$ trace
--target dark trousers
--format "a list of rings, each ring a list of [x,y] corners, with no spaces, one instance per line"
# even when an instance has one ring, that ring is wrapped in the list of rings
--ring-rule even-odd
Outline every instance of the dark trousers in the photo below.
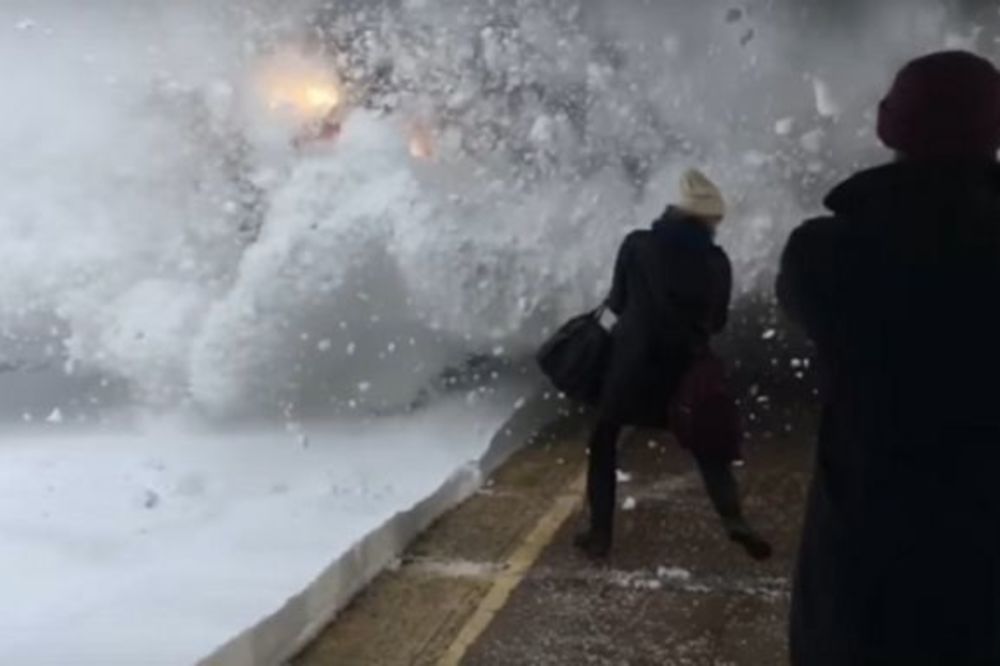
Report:
[[[618,440],[624,428],[623,424],[615,421],[599,420],[595,427],[591,438],[588,471],[587,496],[589,505],[592,531],[610,537],[612,533],[616,506]],[[729,461],[695,457],[706,490],[725,527],[730,530],[745,526],[738,486]]]

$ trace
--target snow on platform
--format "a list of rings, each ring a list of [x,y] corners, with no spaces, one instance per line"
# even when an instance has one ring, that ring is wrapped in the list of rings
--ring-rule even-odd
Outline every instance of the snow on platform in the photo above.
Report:
[[[496,437],[526,387],[509,387],[491,401],[471,405],[452,398],[413,415],[352,424],[312,424],[290,429],[273,426],[224,433],[162,421],[126,432],[79,431],[51,424],[46,431],[0,433],[0,570],[4,571],[4,602],[0,607],[0,663],[27,666],[116,666],[268,664],[278,662],[326,621],[397,554],[429,522],[473,491],[481,480],[487,451],[499,463]]]

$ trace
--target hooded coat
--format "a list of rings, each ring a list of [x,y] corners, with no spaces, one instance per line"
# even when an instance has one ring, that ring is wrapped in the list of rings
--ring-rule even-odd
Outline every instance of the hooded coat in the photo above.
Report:
[[[599,407],[602,419],[625,424],[659,427],[667,425],[670,399],[688,368],[696,350],[707,345],[711,335],[720,331],[726,324],[732,287],[732,270],[727,254],[713,242],[712,233],[704,223],[676,208],[669,208],[651,229],[636,231],[627,236],[619,250],[608,307],[619,317],[613,332],[612,350]]]
[[[1000,665],[1000,394],[1000,167],[985,161],[966,163],[898,163],[858,174],[834,190],[825,202],[833,215],[807,222],[792,234],[782,260],[777,296],[789,315],[803,325],[817,347],[823,381],[823,413],[816,461],[793,596],[791,627],[792,663],[797,666],[940,665]]]

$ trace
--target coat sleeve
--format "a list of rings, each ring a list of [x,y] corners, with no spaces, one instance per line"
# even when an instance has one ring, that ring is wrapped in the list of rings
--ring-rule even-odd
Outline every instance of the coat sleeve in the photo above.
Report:
[[[832,282],[829,278],[833,268],[831,259],[836,253],[834,228],[835,219],[825,218],[806,222],[792,233],[782,255],[776,289],[779,304],[792,321],[800,325],[815,339],[816,335],[827,329],[827,320],[831,314],[834,295],[828,285]]]
[[[721,332],[727,325],[731,303],[733,286],[733,272],[730,260],[724,251],[719,250],[715,267],[715,283],[713,287],[712,301],[712,308],[710,324],[711,333],[716,334]]]
[[[632,237],[630,234],[622,243],[619,249],[615,265],[612,286],[606,303],[610,310],[619,316],[623,313],[627,302],[627,276],[628,266],[631,260],[631,251]]]

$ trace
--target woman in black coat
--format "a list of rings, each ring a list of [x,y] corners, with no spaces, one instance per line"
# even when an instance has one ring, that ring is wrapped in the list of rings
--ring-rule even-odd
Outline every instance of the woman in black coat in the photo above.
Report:
[[[700,172],[688,171],[681,180],[682,203],[669,209],[648,230],[636,231],[627,236],[619,252],[607,307],[618,316],[612,335],[612,350],[598,411],[598,420],[591,438],[587,491],[590,510],[591,528],[577,538],[576,545],[593,557],[605,557],[610,551],[616,502],[616,464],[618,439],[625,426],[665,427],[671,400],[699,351],[708,348],[711,336],[721,331],[727,322],[732,285],[732,269],[727,255],[714,241],[714,233],[726,210],[719,189]],[[731,537],[745,545],[755,557],[766,558],[771,548],[752,531],[743,518],[737,487],[730,468],[734,455],[697,456],[706,485]]]
[[[879,136],[900,155],[895,163],[856,175],[835,189],[825,202],[833,215],[808,222],[793,233],[783,257],[777,292],[784,307],[815,341],[824,375],[823,412],[816,465],[793,596],[791,651],[794,666],[980,666],[1000,664],[1000,348],[1000,170],[995,157],[1000,144],[1000,75],[991,63],[967,53],[951,52],[920,58],[902,71],[880,111]]]

